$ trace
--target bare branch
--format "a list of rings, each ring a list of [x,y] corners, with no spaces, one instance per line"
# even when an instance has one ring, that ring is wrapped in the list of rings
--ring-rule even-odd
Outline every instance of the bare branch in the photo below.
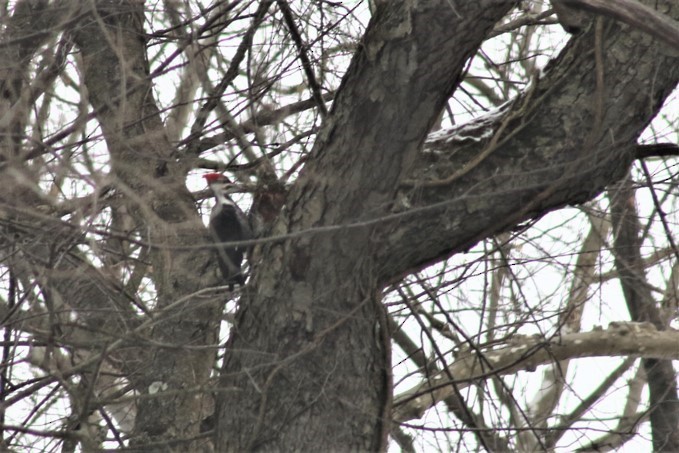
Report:
[[[537,366],[548,364],[555,360],[559,361],[585,357],[623,356],[673,360],[679,359],[679,351],[673,346],[679,339],[679,331],[657,331],[649,323],[612,323],[607,330],[595,330],[588,332],[563,335],[550,340],[544,340],[528,337],[514,339],[514,344],[493,351],[485,352],[483,361],[474,352],[459,356],[448,370],[458,388],[463,388],[479,379],[485,379],[491,376],[512,374],[519,370],[533,371]],[[397,396],[394,403],[394,417],[396,421],[401,422],[421,417],[426,410],[453,394],[451,383],[443,373],[437,377],[429,380]],[[493,364],[490,368],[487,363]]]

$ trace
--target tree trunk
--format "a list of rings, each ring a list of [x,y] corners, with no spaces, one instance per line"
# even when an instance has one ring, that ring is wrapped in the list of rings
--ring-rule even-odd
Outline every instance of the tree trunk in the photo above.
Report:
[[[311,157],[287,199],[288,213],[274,226],[274,235],[304,232],[303,236],[264,247],[262,262],[256,265],[254,291],[243,300],[222,372],[216,447],[219,451],[273,450],[277,451],[339,449],[366,451],[385,450],[391,392],[389,383],[388,338],[379,296],[384,272],[375,259],[382,245],[373,227],[341,228],[346,224],[389,214],[399,182],[409,172],[425,137],[459,79],[468,58],[494,24],[515,3],[510,1],[473,1],[452,9],[446,1],[386,3],[370,24],[360,49],[353,59]]]
[[[133,372],[135,386],[145,397],[138,404],[134,437],[131,444],[165,451],[174,439],[190,439],[199,433],[200,422],[213,411],[212,402],[189,391],[206,384],[214,359],[213,348],[186,349],[215,344],[219,318],[217,296],[205,298],[200,289],[220,286],[215,274],[204,271],[214,266],[211,253],[201,253],[189,247],[209,243],[208,234],[195,208],[195,202],[185,185],[186,168],[175,157],[174,148],[169,142],[152,95],[143,29],[144,14],[143,3],[131,0],[120,3],[101,1],[81,19],[74,34],[75,41],[82,54],[85,81],[91,102],[103,131],[112,165],[113,185],[124,195],[124,202],[136,225],[136,231],[148,232],[143,236],[149,243],[154,282],[158,293],[157,316],[141,334],[158,345],[144,364]],[[180,451],[189,448],[186,444],[179,444]]]

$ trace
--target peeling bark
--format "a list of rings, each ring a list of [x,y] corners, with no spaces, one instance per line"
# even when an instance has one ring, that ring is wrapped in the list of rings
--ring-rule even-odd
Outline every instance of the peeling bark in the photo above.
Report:
[[[622,323],[614,322],[606,329],[599,329],[581,333],[563,335],[557,338],[548,339],[520,336],[514,337],[509,345],[492,351],[483,351],[483,358],[475,351],[467,350],[461,352],[456,360],[449,367],[449,373],[441,373],[429,380],[402,393],[394,399],[394,419],[398,422],[404,422],[422,417],[425,411],[454,394],[448,374],[455,377],[454,381],[459,388],[463,388],[480,379],[485,379],[491,376],[513,374],[519,370],[534,371],[537,366],[549,364],[557,361],[588,357],[626,356],[631,357],[646,357],[652,360],[677,360],[679,353],[672,345],[679,339],[679,334],[675,331],[658,331],[649,323],[638,323],[634,322]]]
[[[598,67],[594,50],[596,37],[594,28],[570,41],[568,45],[524,94],[499,110],[462,126],[432,134],[425,144],[424,151],[403,183],[399,199],[401,203],[393,217],[374,221],[383,223],[377,235],[384,243],[378,258],[383,279],[390,280],[470,248],[480,240],[541,216],[555,209],[588,201],[625,176],[633,160],[637,139],[679,80],[678,56],[665,46],[614,22],[606,23],[602,39],[603,67]],[[595,80],[597,71],[604,72],[603,101],[600,127],[595,127],[597,85]],[[488,155],[478,163],[474,160],[484,152]],[[457,172],[467,168],[459,177],[451,179]],[[670,11],[679,18],[679,7]]]

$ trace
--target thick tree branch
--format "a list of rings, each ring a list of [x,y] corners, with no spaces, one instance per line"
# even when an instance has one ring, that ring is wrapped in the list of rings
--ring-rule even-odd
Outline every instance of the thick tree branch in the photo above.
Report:
[[[480,240],[566,205],[582,203],[593,198],[608,185],[624,176],[634,157],[637,139],[679,80],[679,59],[663,45],[640,45],[640,34],[622,29],[612,22],[603,36],[603,69],[597,67],[593,47],[595,38],[593,30],[574,38],[560,56],[548,65],[544,74],[520,97],[497,111],[462,126],[432,134],[397,198],[400,205],[393,208],[407,216],[399,224],[391,223],[382,228],[377,236],[386,240],[379,260],[384,280],[396,279],[413,270],[470,248]],[[594,77],[599,69],[605,73],[601,127],[593,130],[597,85]],[[679,7],[670,12],[679,16]]]
[[[486,379],[492,376],[513,374],[520,370],[533,371],[538,366],[564,360],[586,357],[626,356],[670,360],[679,360],[679,350],[675,347],[679,339],[679,331],[658,331],[649,323],[611,323],[608,329],[564,335],[551,339],[515,336],[511,345],[485,353],[483,359],[479,358],[475,350],[460,353],[455,362],[449,366],[449,373],[453,375],[457,386],[463,388],[480,379]],[[394,403],[394,419],[399,422],[403,422],[421,417],[425,410],[455,394],[446,373],[442,373],[397,396]]]
[[[635,159],[643,159],[655,157],[675,157],[679,156],[679,145],[672,143],[659,143],[655,144],[643,144],[637,145],[635,152]]]
[[[580,9],[591,12],[614,18],[641,30],[662,41],[672,46],[679,51],[679,23],[675,20],[644,4],[637,0],[559,0],[559,2],[564,4],[573,9]]]

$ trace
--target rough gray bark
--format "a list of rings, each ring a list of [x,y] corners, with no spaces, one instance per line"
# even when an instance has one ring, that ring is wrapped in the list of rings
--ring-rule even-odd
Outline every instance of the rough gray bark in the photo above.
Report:
[[[579,29],[583,24],[583,19],[591,18],[593,13],[599,14],[619,20],[630,25],[636,29],[642,30],[654,37],[676,48],[679,47],[679,23],[668,18],[660,12],[655,10],[652,5],[647,5],[635,0],[559,0],[551,2],[561,22],[561,11],[565,12],[568,18],[565,25]]]
[[[120,4],[101,2],[79,21],[74,33],[75,43],[82,52],[85,81],[91,102],[103,131],[111,158],[113,184],[124,196],[125,207],[135,221],[138,231],[147,231],[155,285],[158,292],[158,308],[162,314],[144,335],[159,345],[143,368],[136,370],[136,387],[142,394],[152,396],[141,399],[138,405],[133,446],[154,444],[162,450],[175,439],[189,439],[198,434],[200,422],[212,409],[208,402],[183,389],[200,387],[206,383],[213,363],[214,351],[209,348],[188,351],[182,347],[214,344],[216,339],[218,298],[201,298],[198,290],[220,285],[214,274],[200,271],[211,268],[212,255],[189,250],[187,246],[209,242],[206,230],[196,211],[194,199],[185,187],[184,179],[187,167],[175,158],[152,96],[143,30],[143,3],[131,1]],[[168,392],[170,396],[156,395],[158,389]]]
[[[378,301],[384,263],[377,257],[382,244],[373,227],[363,227],[310,236],[264,247],[262,262],[267,264],[255,270],[255,292],[243,301],[220,380],[221,387],[237,387],[240,391],[220,395],[216,448],[221,451],[264,450],[312,450],[330,447],[371,452],[384,447],[384,418],[389,412],[389,393],[383,332],[386,327]],[[445,1],[395,2],[383,5],[371,24],[346,74],[327,121],[316,142],[312,155],[288,197],[286,214],[276,225],[274,235],[359,221],[389,214],[400,180],[407,175],[430,128],[456,84],[468,58],[514,1],[467,2],[453,9]],[[328,430],[341,420],[342,429]]]
[[[573,42],[529,91],[498,115],[492,131],[503,129],[489,155],[456,180],[441,182],[492,145],[493,139],[478,140],[466,148],[442,135],[437,151],[418,161],[412,152],[417,148],[431,110],[425,110],[402,92],[425,92],[418,99],[425,101],[440,80],[438,55],[432,48],[429,71],[417,77],[409,76],[419,68],[388,57],[389,43],[374,46],[384,25],[394,30],[417,30],[418,20],[424,20],[427,8],[415,15],[400,18],[386,7],[369,29],[361,52],[354,59],[311,159],[288,199],[289,212],[273,233],[282,234],[316,227],[354,223],[343,230],[264,248],[267,267],[256,270],[258,294],[247,299],[232,340],[221,385],[239,387],[244,391],[223,397],[218,428],[218,449],[254,448],[275,449],[284,446],[310,446],[310,424],[328,425],[338,417],[356,422],[337,438],[325,438],[326,445],[353,445],[357,448],[375,448],[374,438],[353,436],[354,444],[343,435],[376,424],[381,400],[373,394],[350,393],[355,400],[330,401],[322,395],[348,392],[339,383],[354,383],[359,363],[382,365],[378,358],[363,355],[366,347],[379,351],[372,333],[378,313],[370,306],[371,292],[386,281],[470,247],[479,240],[564,205],[589,200],[625,174],[632,161],[636,139],[679,78],[675,52],[660,44],[649,44],[642,34],[609,22],[598,35],[594,27]],[[437,19],[428,18],[428,39],[456,45],[456,56],[466,55],[455,35],[470,37],[485,27],[474,22],[483,16],[462,12],[462,24],[444,30],[436,28]],[[411,207],[385,219],[394,205],[395,176],[417,182],[405,195]],[[377,375],[349,388],[381,386]],[[305,401],[305,412],[292,412],[293,401]],[[379,48],[381,69],[369,64]],[[355,418],[355,406],[374,417]],[[342,357],[345,350],[352,355],[328,364],[328,357]],[[604,85],[597,85],[596,73],[605,73]],[[446,23],[459,23],[460,19],[452,12]],[[406,41],[397,39],[391,42],[408,50]],[[596,48],[604,58],[596,63]],[[400,81],[397,87],[389,88],[393,79]],[[380,85],[372,85],[366,80],[380,80]],[[446,68],[446,77],[457,73]],[[403,129],[403,118],[411,118]],[[381,178],[373,178],[378,167]],[[331,296],[324,289],[335,288]]]
[[[488,118],[425,138],[444,104],[458,84],[467,61],[500,18],[518,2],[491,0],[468,2],[428,1],[381,2],[338,92],[329,117],[272,233],[292,237],[259,246],[257,263],[227,349],[219,386],[215,443],[217,451],[267,450],[384,449],[391,417],[388,324],[381,303],[381,288],[412,271],[465,250],[481,239],[512,228],[552,210],[591,199],[627,173],[639,135],[679,79],[678,51],[612,21],[591,26],[575,39],[523,95]],[[3,320],[42,341],[93,353],[72,369],[31,385],[23,394],[78,372],[85,380],[96,376],[104,359],[113,362],[139,396],[131,447],[148,450],[211,448],[199,432],[200,421],[213,411],[208,396],[214,389],[208,379],[214,361],[219,295],[200,292],[219,285],[211,255],[202,248],[208,238],[184,181],[196,154],[182,156],[172,147],[153,97],[146,51],[143,2],[98,1],[96,11],[82,2],[83,11],[42,10],[57,3],[22,1],[16,8],[16,22],[2,31],[14,36],[0,51],[19,62],[0,73],[3,114],[14,108],[13,122],[0,124],[4,143],[0,170],[15,185],[0,193],[3,249],[15,253],[7,261],[24,287],[41,286],[48,314],[18,325],[9,310],[0,312]],[[20,104],[29,61],[48,35],[23,35],[26,29],[49,26],[58,31],[69,27],[81,58],[87,89],[110,154],[113,199],[108,201],[115,229],[142,237],[158,294],[156,307],[137,317],[140,302],[124,290],[114,271],[115,259],[100,269],[88,263],[76,247],[83,239],[59,219],[62,211],[36,196],[38,185],[24,159],[39,157],[49,146],[20,147],[28,109]],[[658,450],[678,443],[671,431],[678,417],[669,405],[677,396],[666,391],[674,376],[670,369],[656,380],[651,365],[647,369],[652,388],[654,444]],[[97,402],[85,400],[74,412],[73,429],[88,418]],[[106,244],[123,256],[126,242],[113,233]],[[677,5],[667,1],[658,7],[679,18]],[[474,421],[462,403],[457,414],[471,425]],[[485,436],[478,440],[504,446],[504,439]],[[61,314],[65,312],[79,315],[75,326]],[[197,140],[189,145],[192,154],[202,151]],[[257,129],[255,121],[243,124],[242,131]],[[408,414],[417,414],[431,406],[420,405]]]
[[[452,130],[436,132],[427,140],[424,152],[402,185],[401,202],[407,206],[379,235],[388,246],[381,247],[380,257],[384,279],[395,278],[417,268],[466,250],[483,238],[509,229],[557,208],[584,202],[601,193],[605,187],[623,177],[634,159],[635,141],[679,80],[678,52],[650,39],[646,35],[614,22],[606,22],[601,36],[603,60],[600,66],[595,62],[596,36],[595,26],[573,39],[557,58],[550,63],[536,85],[499,112]],[[595,79],[598,71],[602,71],[604,78],[602,90],[598,90]],[[597,96],[603,101],[597,120]],[[670,12],[679,18],[679,9],[674,5]]]
[[[657,42],[648,47],[646,35],[609,21],[598,39],[595,27],[572,41],[559,57],[552,62],[537,84],[500,114],[451,131],[436,134],[426,143],[425,158],[420,160],[403,193],[409,207],[400,222],[389,234],[389,246],[383,247],[383,262],[392,265],[385,277],[410,271],[415,263],[422,267],[470,247],[482,238],[508,229],[562,206],[586,201],[597,195],[607,186],[625,176],[634,156],[632,151],[640,134],[679,79],[677,51]],[[668,451],[677,450],[676,377],[671,362],[649,359],[644,361],[653,400],[651,416],[654,449]],[[506,125],[496,150],[491,138],[479,139],[474,137],[488,137]],[[604,74],[603,93],[597,86],[595,79],[598,70]],[[603,59],[598,64],[595,56],[597,41],[601,42]],[[645,316],[631,316],[634,321],[653,321],[645,310]],[[597,119],[596,99],[600,94],[604,102]],[[473,159],[489,150],[487,157],[478,163]],[[398,250],[403,238],[409,238],[408,247]],[[679,9],[674,5],[670,13],[679,18]]]

